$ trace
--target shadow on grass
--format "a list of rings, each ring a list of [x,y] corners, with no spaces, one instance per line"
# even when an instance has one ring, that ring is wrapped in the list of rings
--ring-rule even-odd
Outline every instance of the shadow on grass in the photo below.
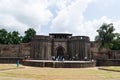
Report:
[[[120,70],[115,70],[111,69],[99,68],[97,69],[101,70],[110,71],[116,72],[120,72]]]

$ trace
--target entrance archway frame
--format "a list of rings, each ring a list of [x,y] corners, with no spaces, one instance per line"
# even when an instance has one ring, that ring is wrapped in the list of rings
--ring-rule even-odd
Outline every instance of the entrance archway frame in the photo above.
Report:
[[[56,49],[56,57],[61,56],[63,56],[64,58],[65,54],[65,48],[62,46],[58,46]],[[61,50],[63,51],[60,51]],[[62,52],[62,53],[61,54],[61,52]]]

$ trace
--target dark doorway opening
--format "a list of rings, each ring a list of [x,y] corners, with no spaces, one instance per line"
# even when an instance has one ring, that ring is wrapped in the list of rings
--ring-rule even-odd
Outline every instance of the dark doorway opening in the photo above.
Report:
[[[57,48],[57,57],[64,57],[64,48],[61,46]]]

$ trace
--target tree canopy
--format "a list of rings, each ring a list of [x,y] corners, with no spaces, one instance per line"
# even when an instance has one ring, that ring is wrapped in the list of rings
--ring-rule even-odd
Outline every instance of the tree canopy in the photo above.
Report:
[[[115,34],[113,32],[115,31],[114,27],[112,23],[111,24],[107,24],[105,23],[96,31],[98,32],[98,36],[95,37],[95,41],[96,41],[101,43],[101,47],[108,48],[112,48],[113,45],[112,44],[113,38],[114,40]]]
[[[6,41],[8,32],[4,29],[0,29],[0,43],[5,44],[6,44]]]
[[[113,47],[110,49],[116,50],[120,50],[120,34],[118,32],[117,34],[116,32],[115,37],[113,41]]]
[[[120,49],[120,48],[117,47],[120,46],[120,37],[119,39],[120,35],[119,37],[118,33],[114,33],[115,29],[112,23],[109,24],[103,23],[101,27],[97,30],[98,34],[95,38],[95,41],[99,43],[100,43],[100,48],[114,49]],[[117,45],[117,46],[116,47],[116,45]]]
[[[23,42],[26,43],[30,41],[31,41],[32,38],[35,34],[36,36],[36,31],[34,29],[30,28],[26,31],[25,32],[25,36],[21,36],[19,32],[17,31],[9,32],[4,29],[0,29],[0,44],[19,44]]]
[[[30,42],[32,38],[36,35],[36,31],[32,28],[30,28],[26,31],[25,32],[25,37],[24,35],[22,42],[23,40],[23,44],[24,43]]]

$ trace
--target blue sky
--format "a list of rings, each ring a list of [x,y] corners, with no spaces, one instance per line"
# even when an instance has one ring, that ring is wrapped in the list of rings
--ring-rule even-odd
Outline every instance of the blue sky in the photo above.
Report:
[[[120,1],[118,0],[96,0],[96,1],[91,3],[90,5],[89,3],[85,13],[85,17],[87,20],[90,19],[94,19],[94,18],[98,19],[102,16],[105,16],[113,18],[120,19],[120,15],[119,15],[120,13],[119,8],[120,10]]]
[[[119,32],[120,30],[120,4],[119,6],[120,0],[0,0],[0,29],[4,28],[8,30],[8,31],[12,31],[14,30],[18,31],[23,35],[25,30],[26,30],[29,28],[34,28],[37,32],[38,35],[47,35],[50,33],[63,33],[71,33],[74,35],[84,35],[89,36],[91,40],[94,40],[94,38],[97,34],[96,30],[105,22],[106,23],[113,23],[115,27],[116,31],[114,32]]]

